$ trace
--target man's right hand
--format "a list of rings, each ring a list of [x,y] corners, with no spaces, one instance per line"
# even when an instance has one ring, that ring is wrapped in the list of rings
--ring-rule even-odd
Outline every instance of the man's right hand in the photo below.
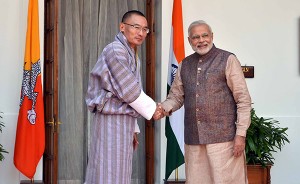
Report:
[[[156,120],[158,120],[164,117],[165,116],[164,111],[164,110],[159,102],[156,107],[156,109],[153,115],[153,119]]]
[[[234,141],[234,146],[233,153],[234,157],[238,157],[242,155],[245,150],[245,140],[246,138],[242,136],[236,135]]]

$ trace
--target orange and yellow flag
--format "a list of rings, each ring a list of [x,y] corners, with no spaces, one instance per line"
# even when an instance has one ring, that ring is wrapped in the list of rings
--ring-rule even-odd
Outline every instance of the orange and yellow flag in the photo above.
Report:
[[[38,1],[39,0],[29,0],[27,29],[25,55],[24,61],[23,78],[21,92],[19,113],[17,126],[14,156],[14,163],[17,169],[28,178],[32,179],[36,171],[37,165],[43,154],[45,147],[44,113],[41,75],[40,56],[39,33]]]

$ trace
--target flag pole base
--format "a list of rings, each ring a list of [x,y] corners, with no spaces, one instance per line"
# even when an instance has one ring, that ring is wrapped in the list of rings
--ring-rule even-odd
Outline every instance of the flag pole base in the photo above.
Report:
[[[168,180],[164,180],[164,184],[185,184],[185,179],[181,179],[175,180],[170,179]]]
[[[45,183],[41,180],[34,180],[33,182],[30,180],[21,180],[20,184],[33,184],[31,183],[36,184],[43,184]]]

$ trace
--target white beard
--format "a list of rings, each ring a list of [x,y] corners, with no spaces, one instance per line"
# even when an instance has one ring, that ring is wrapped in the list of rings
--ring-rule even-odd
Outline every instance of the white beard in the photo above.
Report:
[[[209,44],[211,45],[207,45],[209,46],[203,49],[199,49],[197,46],[193,46],[192,49],[200,55],[204,55],[208,53],[211,49],[213,47],[213,43]]]

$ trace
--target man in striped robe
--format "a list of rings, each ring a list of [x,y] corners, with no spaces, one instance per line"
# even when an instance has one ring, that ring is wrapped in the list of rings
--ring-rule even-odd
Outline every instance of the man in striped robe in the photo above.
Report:
[[[115,41],[107,45],[104,49],[92,71],[91,70],[88,89],[86,97],[86,102],[89,110],[94,113],[94,122],[92,136],[91,148],[89,154],[89,160],[86,175],[86,184],[130,184],[131,180],[132,164],[132,157],[135,144],[134,139],[135,132],[139,131],[137,123],[137,118],[141,115],[150,121],[157,107],[156,103],[148,96],[143,92],[140,74],[140,61],[137,55],[137,46],[141,45],[149,31],[146,18],[140,11],[133,10],[124,14],[120,27],[120,32],[115,36]]]

